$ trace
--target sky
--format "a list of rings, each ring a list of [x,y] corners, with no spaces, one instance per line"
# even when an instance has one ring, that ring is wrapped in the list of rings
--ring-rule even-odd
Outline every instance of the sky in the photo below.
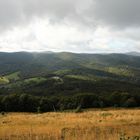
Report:
[[[31,52],[38,51],[50,51],[59,52],[64,51],[80,53],[113,53],[111,52],[120,53],[135,51],[140,52],[140,0],[0,0],[0,51],[3,52],[27,51]]]

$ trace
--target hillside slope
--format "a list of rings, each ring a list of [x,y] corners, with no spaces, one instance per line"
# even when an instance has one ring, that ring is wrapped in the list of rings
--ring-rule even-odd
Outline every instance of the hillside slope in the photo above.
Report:
[[[140,57],[131,55],[119,54],[78,54],[65,52],[57,53],[52,53],[54,52],[48,53],[47,52],[41,53],[30,53],[24,52],[8,53],[4,53],[0,52],[0,94],[8,94],[12,92],[17,93],[26,93],[38,95],[50,95],[54,94],[69,95],[81,92],[90,92],[99,93],[119,91],[124,92],[138,93],[140,90],[139,86],[140,80]]]

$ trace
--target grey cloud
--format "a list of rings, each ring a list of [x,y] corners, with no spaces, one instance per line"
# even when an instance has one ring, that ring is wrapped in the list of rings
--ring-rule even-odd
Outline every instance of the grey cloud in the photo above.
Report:
[[[11,27],[15,22],[19,22],[17,21],[21,18],[19,14],[20,13],[22,13],[18,10],[20,10],[19,7],[20,6],[15,5],[14,1],[12,4],[12,1],[8,0],[2,1],[4,0],[0,0],[0,27],[1,31],[2,29],[4,30],[7,26],[9,29],[9,25]]]
[[[116,27],[121,28],[125,28],[135,26],[139,26],[140,24],[140,1],[138,0],[96,0],[95,5],[93,11],[93,17],[94,17],[103,24],[107,24],[107,25]]]
[[[69,1],[63,0],[0,0],[0,29],[3,30],[8,29],[13,26],[20,24],[26,23],[32,20],[32,18],[37,17],[45,17],[50,18],[55,21],[59,20],[63,20],[65,18],[69,16],[73,17],[76,15],[75,8],[75,4],[74,0]]]
[[[8,29],[19,24],[23,24],[29,22],[32,18],[37,17],[46,17],[56,22],[63,20],[66,20],[80,24],[82,23],[86,25],[87,26],[94,26],[97,24],[99,25],[112,27],[125,28],[132,26],[139,26],[140,22],[140,1],[138,0],[84,0],[53,0],[0,0],[0,29],[3,30]]]

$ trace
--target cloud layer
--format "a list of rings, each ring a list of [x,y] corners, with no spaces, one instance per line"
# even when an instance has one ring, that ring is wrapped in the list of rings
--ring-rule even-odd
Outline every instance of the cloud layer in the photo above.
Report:
[[[111,52],[136,51],[140,51],[140,13],[140,1],[136,0],[98,0],[72,0],[68,1],[64,0],[0,0],[0,51],[61,51],[84,52]]]

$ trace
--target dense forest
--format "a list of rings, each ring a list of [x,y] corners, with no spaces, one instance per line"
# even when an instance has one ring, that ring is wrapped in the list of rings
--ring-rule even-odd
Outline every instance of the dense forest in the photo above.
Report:
[[[101,107],[140,107],[140,56],[129,53],[130,54],[80,54],[68,53],[64,52],[60,53],[47,52],[41,53],[34,53],[18,52],[16,53],[0,53],[0,111],[8,111],[35,112],[58,111],[69,109],[86,108]]]
[[[114,92],[108,96],[104,95],[105,96],[100,96],[96,94],[79,94],[67,97],[57,96],[45,97],[31,96],[33,95],[23,94],[19,95],[17,94],[13,94],[5,96],[0,96],[0,111],[3,112],[37,112],[42,113],[40,112],[58,111],[62,111],[70,109],[75,109],[75,110],[79,109],[90,108],[95,108],[114,107],[136,107],[140,106],[140,95],[131,95],[127,93],[120,93]]]

